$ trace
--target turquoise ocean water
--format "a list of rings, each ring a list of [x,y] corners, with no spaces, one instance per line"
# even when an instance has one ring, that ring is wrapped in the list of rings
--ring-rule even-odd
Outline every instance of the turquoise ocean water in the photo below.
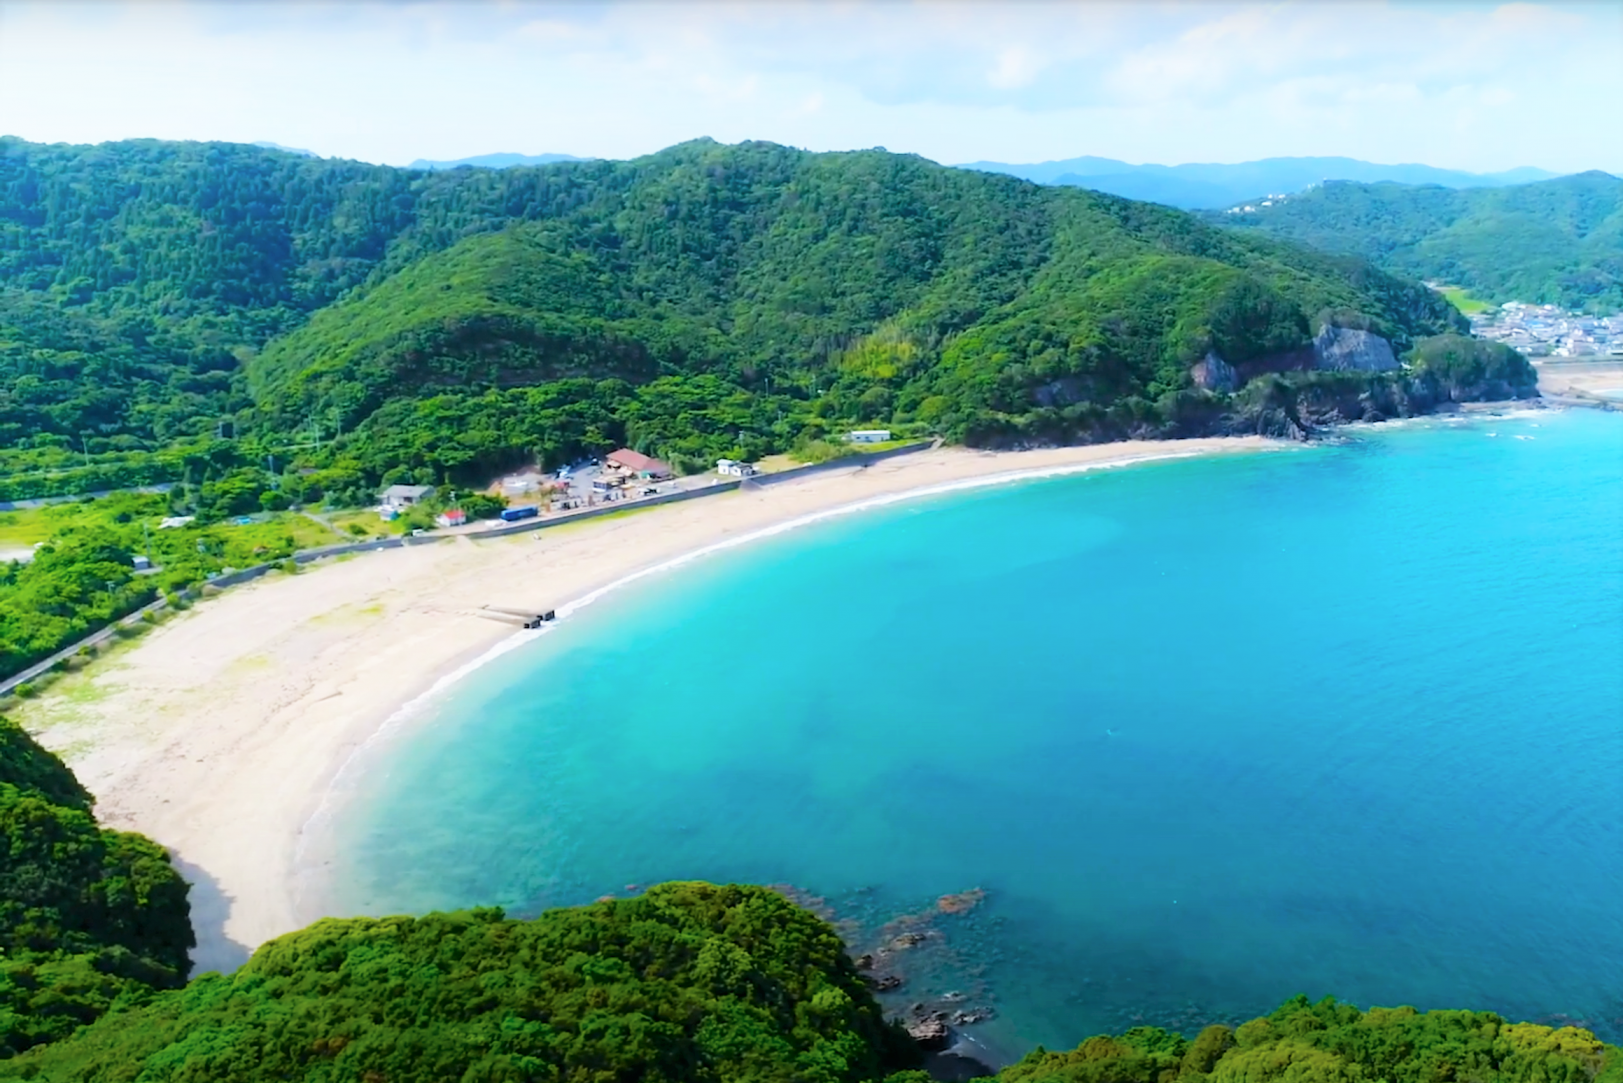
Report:
[[[1262,1013],[1296,992],[1373,1004],[1490,1008],[1520,1018],[1581,1020],[1613,1040],[1623,1039],[1623,417],[1577,410],[1361,429],[1337,444],[1262,455],[1170,462],[928,497],[833,519],[707,557],[611,594],[469,677],[354,762],[325,835],[323,910],[383,914],[493,903],[523,915],[671,878],[787,884],[822,898],[858,948],[892,935],[880,925],[974,886],[988,894],[971,914],[931,919],[929,941],[905,954],[902,1005],[957,989],[998,1016],[972,1029],[995,1059],[1142,1021],[1185,1028]]]

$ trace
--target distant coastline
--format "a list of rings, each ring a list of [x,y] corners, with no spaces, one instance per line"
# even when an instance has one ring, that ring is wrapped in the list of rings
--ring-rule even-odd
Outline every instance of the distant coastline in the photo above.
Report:
[[[300,912],[295,881],[305,828],[323,812],[334,782],[359,748],[392,728],[410,724],[415,704],[532,636],[472,615],[479,605],[504,601],[574,610],[645,576],[817,520],[940,493],[1175,458],[1261,451],[1296,446],[1253,436],[1179,441],[1142,441],[1014,452],[945,448],[862,467],[834,470],[779,485],[514,537],[392,550],[244,585],[167,623],[125,652],[68,680],[15,712],[21,722],[66,758],[98,800],[98,814],[108,826],[143,832],[171,850],[192,886],[197,969],[233,969],[260,943],[320,915]]]

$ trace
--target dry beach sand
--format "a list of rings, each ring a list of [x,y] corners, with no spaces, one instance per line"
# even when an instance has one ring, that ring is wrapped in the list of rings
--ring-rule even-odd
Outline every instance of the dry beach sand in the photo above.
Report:
[[[171,850],[193,888],[198,970],[233,967],[258,945],[319,915],[299,912],[293,871],[303,831],[348,755],[401,708],[516,633],[515,629],[471,614],[482,603],[556,607],[686,555],[834,510],[932,489],[1169,457],[1262,450],[1279,445],[1257,438],[1222,438],[994,453],[947,448],[890,459],[867,467],[839,467],[793,481],[499,539],[468,538],[317,563],[295,576],[276,575],[226,591],[165,623],[134,645],[14,707],[16,718],[65,757],[97,799],[97,813],[108,826],[143,832]]]

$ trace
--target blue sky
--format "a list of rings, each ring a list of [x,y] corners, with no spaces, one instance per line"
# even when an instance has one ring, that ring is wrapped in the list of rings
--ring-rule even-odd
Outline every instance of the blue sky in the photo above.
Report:
[[[1274,155],[1338,155],[1486,171],[1528,164],[1565,172],[1596,167],[1623,174],[1623,3],[1310,2],[1240,3],[885,2],[559,3],[116,3],[0,1],[0,132],[40,141],[92,142],[131,137],[273,141],[330,155],[397,164],[502,151],[629,157],[694,137],[765,139],[818,150],[881,146],[950,163],[981,159],[1028,162],[1090,154],[1138,162],[1239,161]]]

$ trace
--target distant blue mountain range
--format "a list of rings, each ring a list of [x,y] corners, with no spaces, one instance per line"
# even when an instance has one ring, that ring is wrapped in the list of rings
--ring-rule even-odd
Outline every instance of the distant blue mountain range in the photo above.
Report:
[[[554,163],[591,160],[564,154],[547,153],[536,155],[526,155],[515,153],[495,153],[448,161],[439,161],[420,159],[413,161],[407,168],[423,170],[445,170],[463,167],[502,169],[518,166],[534,166]]]
[[[1044,184],[1076,186],[1187,209],[1221,209],[1271,194],[1293,193],[1325,180],[1344,180],[1371,183],[1384,181],[1455,188],[1498,187],[1550,179],[1559,175],[1529,166],[1485,175],[1415,164],[1385,165],[1340,157],[1287,157],[1232,164],[1135,165],[1114,159],[1086,156],[1072,159],[1031,164],[1012,164],[984,161],[962,164],[959,168],[1007,174]]]

